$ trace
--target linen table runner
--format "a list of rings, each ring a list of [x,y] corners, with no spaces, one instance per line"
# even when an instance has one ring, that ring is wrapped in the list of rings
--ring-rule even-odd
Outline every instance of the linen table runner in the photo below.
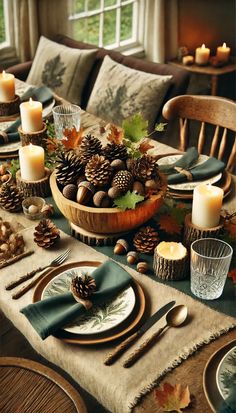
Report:
[[[113,413],[130,413],[141,397],[151,390],[164,375],[168,371],[174,368],[202,345],[207,343],[236,326],[236,319],[217,312],[181,292],[166,285],[158,283],[145,275],[141,275],[134,270],[124,266],[127,271],[139,282],[145,292],[147,305],[151,314],[166,303],[172,300],[176,300],[176,304],[187,304],[189,315],[189,323],[178,329],[170,328],[155,345],[132,367],[126,370],[122,366],[123,362],[129,353],[166,322],[164,318],[160,320],[141,338],[112,366],[105,366],[103,363],[106,355],[115,347],[117,343],[109,343],[105,345],[86,346],[72,345],[67,344],[51,336],[43,341],[34,330],[24,315],[20,313],[20,309],[32,302],[33,290],[31,290],[18,300],[11,300],[12,291],[5,291],[5,285],[17,277],[42,264],[50,261],[66,248],[71,248],[71,253],[68,262],[89,260],[103,262],[107,260],[106,256],[61,232],[61,239],[57,247],[50,250],[44,250],[36,246],[33,242],[34,226],[22,231],[24,239],[28,241],[27,247],[35,249],[35,254],[1,270],[0,283],[0,302],[1,308],[4,313],[24,335],[37,352],[66,371],[84,388],[90,393],[103,405]]]

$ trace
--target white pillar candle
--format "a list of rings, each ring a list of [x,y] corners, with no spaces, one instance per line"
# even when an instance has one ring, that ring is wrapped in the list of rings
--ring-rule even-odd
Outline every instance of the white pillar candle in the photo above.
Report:
[[[208,62],[210,54],[210,49],[205,47],[205,44],[202,44],[202,46],[197,48],[195,51],[195,63],[199,65],[206,65]]]
[[[215,227],[219,224],[220,218],[220,213],[222,205],[223,197],[224,193],[223,189],[212,185],[201,184],[194,188],[193,194],[192,217],[192,224],[200,228],[211,228]]]
[[[217,51],[216,56],[217,58],[220,62],[227,63],[229,59],[230,52],[230,48],[226,46],[226,43],[223,43],[223,45],[218,47],[217,46]]]
[[[4,70],[1,74],[0,72],[0,102],[9,102],[14,100],[15,98],[15,78],[13,74],[5,73],[5,71]]]
[[[166,259],[173,260],[178,260],[184,258],[187,254],[187,250],[183,245],[183,244],[175,242],[167,242],[163,241],[158,244],[156,248],[156,253],[157,251],[158,255]]]
[[[19,149],[19,156],[20,168],[21,176],[22,180],[29,181],[37,181],[41,179],[45,176],[44,157],[44,149],[40,146],[30,144]]]
[[[27,102],[23,102],[20,106],[21,122],[21,126],[24,133],[28,133],[37,132],[43,129],[42,108],[42,103],[37,101],[34,101],[30,98],[31,99]]]

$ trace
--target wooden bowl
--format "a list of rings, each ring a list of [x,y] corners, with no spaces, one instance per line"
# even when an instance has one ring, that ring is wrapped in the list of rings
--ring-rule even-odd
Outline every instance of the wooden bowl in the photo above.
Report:
[[[118,208],[103,208],[89,207],[67,199],[63,195],[59,189],[56,180],[56,174],[54,170],[50,177],[50,184],[52,195],[57,206],[63,215],[72,223],[88,231],[100,234],[107,234],[123,232],[131,230],[143,224],[151,218],[159,209],[163,201],[167,186],[163,178],[162,190],[157,195],[153,195],[146,200],[138,204],[136,208],[123,211]]]

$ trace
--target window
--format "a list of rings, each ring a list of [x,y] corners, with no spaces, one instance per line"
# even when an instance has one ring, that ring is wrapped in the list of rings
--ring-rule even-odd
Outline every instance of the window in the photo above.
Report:
[[[117,49],[125,49],[137,46],[142,43],[142,39],[140,35],[143,22],[144,10],[143,10],[145,0],[72,0],[71,5],[71,13],[69,18],[71,31],[73,38],[102,47]]]
[[[5,12],[4,3],[6,3],[2,0],[0,0],[0,46],[2,46],[2,44],[6,42],[6,35],[5,18]]]

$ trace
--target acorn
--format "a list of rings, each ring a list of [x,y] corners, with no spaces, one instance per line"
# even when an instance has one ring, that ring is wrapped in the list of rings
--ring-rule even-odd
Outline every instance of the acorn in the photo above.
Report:
[[[132,265],[136,264],[138,260],[138,253],[135,251],[129,251],[127,254],[127,263],[131,264]]]
[[[147,272],[149,268],[149,266],[147,262],[145,261],[141,261],[143,262],[139,262],[137,265],[137,270],[138,272],[143,274],[147,273]]]
[[[114,172],[120,171],[121,170],[125,170],[126,168],[125,162],[123,160],[119,159],[116,159],[111,162],[111,166]]]
[[[87,205],[92,198],[92,195],[93,197],[95,191],[94,187],[91,183],[87,181],[84,181],[79,184],[76,197],[77,202],[84,205]]]
[[[108,192],[103,191],[99,191],[95,193],[93,197],[93,202],[96,207],[99,207],[104,208],[109,207],[110,203],[110,199],[107,193]]]
[[[34,215],[39,212],[39,210],[37,206],[32,204],[28,207],[28,212],[30,215]]]
[[[139,181],[135,181],[133,184],[133,192],[134,192],[138,195],[145,196],[145,189],[143,184]]]
[[[67,184],[63,189],[62,193],[64,197],[70,200],[75,200],[76,198],[76,196],[78,188],[75,184]]]
[[[110,187],[108,191],[108,195],[111,199],[115,199],[119,197],[123,194],[122,190],[118,189],[120,188],[115,187],[111,187],[111,189]]]
[[[128,245],[127,241],[123,239],[119,239],[119,241],[118,239],[114,248],[114,253],[118,255],[122,255],[127,253],[128,251],[129,246]]]

